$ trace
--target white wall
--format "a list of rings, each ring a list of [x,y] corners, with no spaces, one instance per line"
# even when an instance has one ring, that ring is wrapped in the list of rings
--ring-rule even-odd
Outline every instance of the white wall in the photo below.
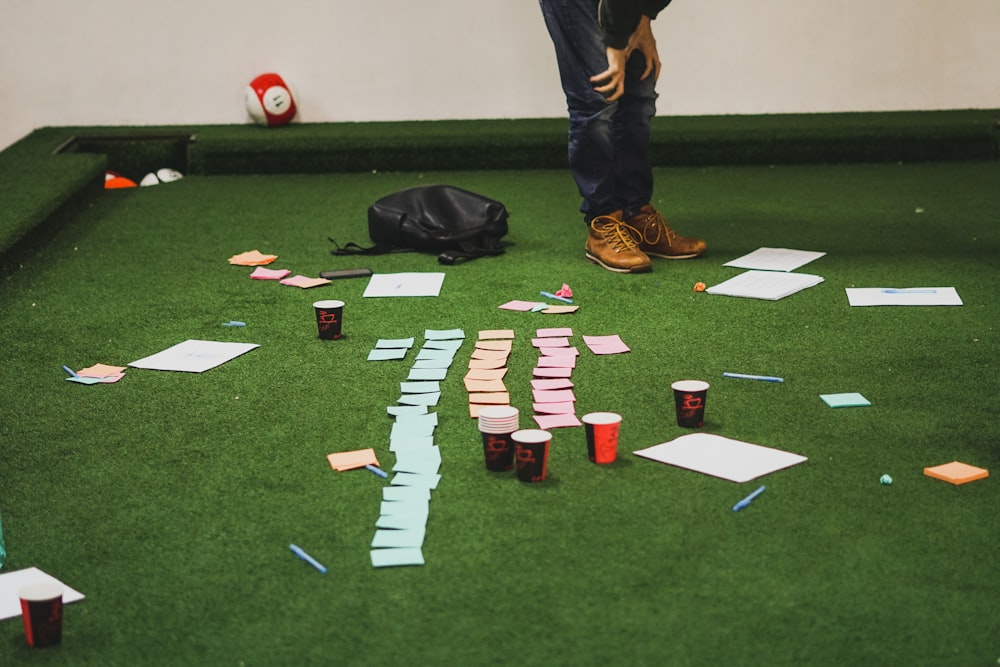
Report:
[[[565,114],[553,54],[536,0],[0,0],[0,149],[36,128],[49,125],[204,124],[249,122],[242,101],[243,88],[259,72],[278,71],[295,87],[302,122],[520,117],[559,117]],[[659,113],[682,115],[964,108],[1000,108],[1000,0],[676,0],[654,24],[665,68],[661,77]]]

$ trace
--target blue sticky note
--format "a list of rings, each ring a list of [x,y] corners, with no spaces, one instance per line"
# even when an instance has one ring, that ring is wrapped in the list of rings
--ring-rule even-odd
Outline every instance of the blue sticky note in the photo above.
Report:
[[[409,338],[401,339],[379,339],[374,347],[381,349],[390,348],[410,348],[414,345],[415,339],[412,337]]]
[[[456,339],[454,340],[426,340],[421,349],[451,350],[453,352],[457,351],[463,344],[463,339]]]
[[[387,548],[383,549],[373,549],[371,552],[371,562],[374,567],[384,567],[418,565],[424,565],[425,563],[421,548]]]
[[[441,390],[439,381],[419,381],[415,382],[400,382],[400,392],[406,394],[414,394],[440,392]]]
[[[429,500],[417,501],[419,500],[395,501],[391,501],[383,500],[380,505],[380,516],[411,515],[421,515],[425,517],[429,515]]]
[[[86,377],[75,375],[64,379],[67,381],[87,385],[91,385],[99,383],[101,380],[101,378],[93,377]]]
[[[425,528],[427,523],[428,517],[428,513],[398,513],[400,514],[384,515],[379,516],[375,524],[375,528],[400,530]]]
[[[848,393],[824,394],[819,396],[830,408],[855,407],[866,407],[872,405],[862,394],[855,392]]]
[[[434,445],[434,441],[433,436],[400,435],[400,436],[390,438],[389,448],[391,452],[397,452],[410,447],[428,447]]]
[[[401,472],[397,472],[391,481],[391,485],[418,486],[432,489],[436,489],[441,478],[441,474],[422,474]]]
[[[453,362],[453,358],[443,358],[439,359],[425,359],[415,360],[412,365],[412,369],[448,369]]]
[[[387,414],[396,417],[410,415],[426,414],[428,411],[426,405],[396,405],[392,406],[387,406]]]
[[[424,504],[431,498],[430,489],[414,486],[389,486],[383,488],[383,500],[407,502],[410,501],[419,501]]]
[[[406,380],[411,381],[421,381],[428,380],[437,381],[444,380],[447,375],[447,368],[436,368],[432,369],[416,368],[411,368]]]
[[[406,358],[407,348],[377,348],[371,350],[367,357],[367,361],[397,360]]]
[[[436,392],[413,394],[405,394],[401,395],[397,402],[402,405],[406,405],[430,407],[437,405],[440,398],[441,391]]]
[[[465,335],[463,329],[439,330],[426,329],[424,336],[426,340],[441,340],[464,339]]]

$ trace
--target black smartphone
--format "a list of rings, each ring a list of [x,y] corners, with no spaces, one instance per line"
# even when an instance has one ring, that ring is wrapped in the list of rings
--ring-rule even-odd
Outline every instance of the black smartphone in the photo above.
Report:
[[[349,269],[326,271],[320,272],[319,277],[325,279],[331,280],[362,277],[368,277],[372,275],[372,270],[368,268],[357,268],[353,269]]]

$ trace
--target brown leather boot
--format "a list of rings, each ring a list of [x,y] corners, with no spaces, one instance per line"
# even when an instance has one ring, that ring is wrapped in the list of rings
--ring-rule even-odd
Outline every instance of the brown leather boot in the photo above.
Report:
[[[625,223],[633,232],[637,241],[638,249],[648,255],[670,259],[678,259],[693,258],[699,256],[705,252],[707,246],[704,240],[698,238],[681,236],[674,232],[660,213],[653,207],[647,204],[641,208],[639,213],[629,218]]]
[[[610,214],[594,218],[590,224],[585,248],[587,260],[597,264],[608,270],[623,273],[637,273],[651,271],[651,262],[648,256],[638,248],[636,238],[621,219],[621,210]]]

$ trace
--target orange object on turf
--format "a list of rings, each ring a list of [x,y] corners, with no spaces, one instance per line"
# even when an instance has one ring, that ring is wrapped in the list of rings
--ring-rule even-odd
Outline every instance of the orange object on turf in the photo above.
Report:
[[[104,185],[105,189],[118,189],[139,187],[136,183],[130,179],[120,176],[116,176],[106,180]]]
[[[693,290],[696,292],[701,292],[705,291],[706,287],[705,283],[699,281],[694,285]]]
[[[958,485],[974,481],[988,477],[988,470],[956,461],[933,467],[924,468],[924,474],[928,476]]]

